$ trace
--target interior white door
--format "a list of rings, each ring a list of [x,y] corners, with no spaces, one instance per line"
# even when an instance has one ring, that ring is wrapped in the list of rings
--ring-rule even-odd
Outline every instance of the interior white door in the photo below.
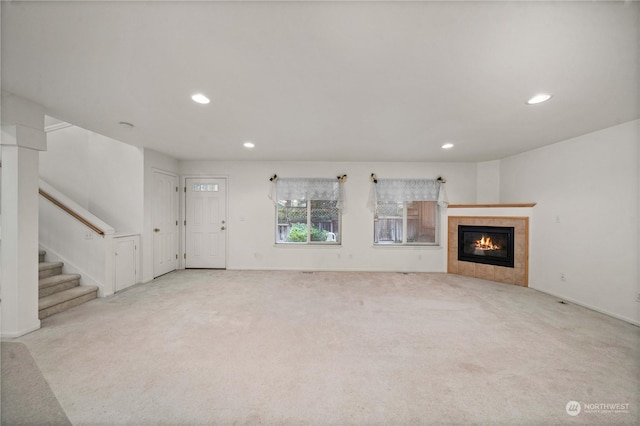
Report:
[[[137,273],[136,269],[137,261],[137,256],[138,236],[131,236],[129,237],[124,237],[114,238],[115,256],[115,290],[120,291],[137,283]]]
[[[201,179],[186,178],[186,225],[185,229],[186,239],[186,268],[226,268],[226,178],[205,178]]]
[[[153,226],[154,270],[154,277],[162,275],[175,270],[177,266],[178,240],[178,224],[177,219],[178,213],[178,200],[177,193],[178,183],[177,176],[170,175],[160,172],[155,171],[154,175]]]

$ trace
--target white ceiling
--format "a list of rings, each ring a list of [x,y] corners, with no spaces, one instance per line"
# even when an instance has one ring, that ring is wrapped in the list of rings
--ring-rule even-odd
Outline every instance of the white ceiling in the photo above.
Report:
[[[45,106],[47,114],[119,140],[160,151],[181,159],[398,161],[482,161],[502,158],[638,118],[639,3],[633,2],[107,2],[2,2],[2,90],[23,96]],[[555,95],[549,102],[535,106],[524,105],[527,99],[540,91]],[[190,95],[196,92],[204,92],[213,101],[205,107],[191,102]],[[257,145],[251,152],[241,146],[249,139]],[[439,146],[452,141],[456,147],[445,152]],[[118,125],[121,120],[135,124],[132,130]]]

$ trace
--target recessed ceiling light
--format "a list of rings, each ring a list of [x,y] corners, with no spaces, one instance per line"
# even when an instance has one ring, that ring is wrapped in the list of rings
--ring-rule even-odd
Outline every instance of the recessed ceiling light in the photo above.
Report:
[[[202,104],[207,104],[210,102],[209,98],[204,95],[200,93],[199,93],[192,95],[192,100],[195,102]]]
[[[122,121],[118,123],[118,124],[124,128],[130,129],[134,127],[134,124],[127,122]]]
[[[255,144],[249,141],[248,141],[244,143],[243,142],[243,146],[246,148],[250,149],[255,147]]]
[[[546,101],[550,99],[552,96],[551,94],[546,94],[542,93],[544,94],[538,94],[529,99],[526,103],[530,105],[538,104]]]
[[[446,143],[442,145],[441,148],[446,149],[448,149],[453,148],[454,144],[450,143]]]

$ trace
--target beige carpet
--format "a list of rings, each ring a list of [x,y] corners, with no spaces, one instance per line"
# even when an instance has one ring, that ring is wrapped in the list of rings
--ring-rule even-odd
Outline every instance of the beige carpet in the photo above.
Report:
[[[639,424],[640,328],[559,300],[534,290],[448,274],[253,272],[191,270],[174,273],[106,299],[96,300],[44,320],[42,329],[16,340],[27,346],[72,424],[463,424]],[[565,408],[570,401],[578,401],[582,412],[571,417]],[[596,404],[621,404],[615,411]]]
[[[2,425],[71,425],[68,419],[25,345],[17,342],[1,342],[1,348],[0,417]]]

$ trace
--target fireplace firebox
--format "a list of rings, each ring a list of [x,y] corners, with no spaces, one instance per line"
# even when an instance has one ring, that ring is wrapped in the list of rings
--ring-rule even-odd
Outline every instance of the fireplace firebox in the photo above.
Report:
[[[514,227],[478,226],[474,226],[458,225],[458,260],[514,268]]]

